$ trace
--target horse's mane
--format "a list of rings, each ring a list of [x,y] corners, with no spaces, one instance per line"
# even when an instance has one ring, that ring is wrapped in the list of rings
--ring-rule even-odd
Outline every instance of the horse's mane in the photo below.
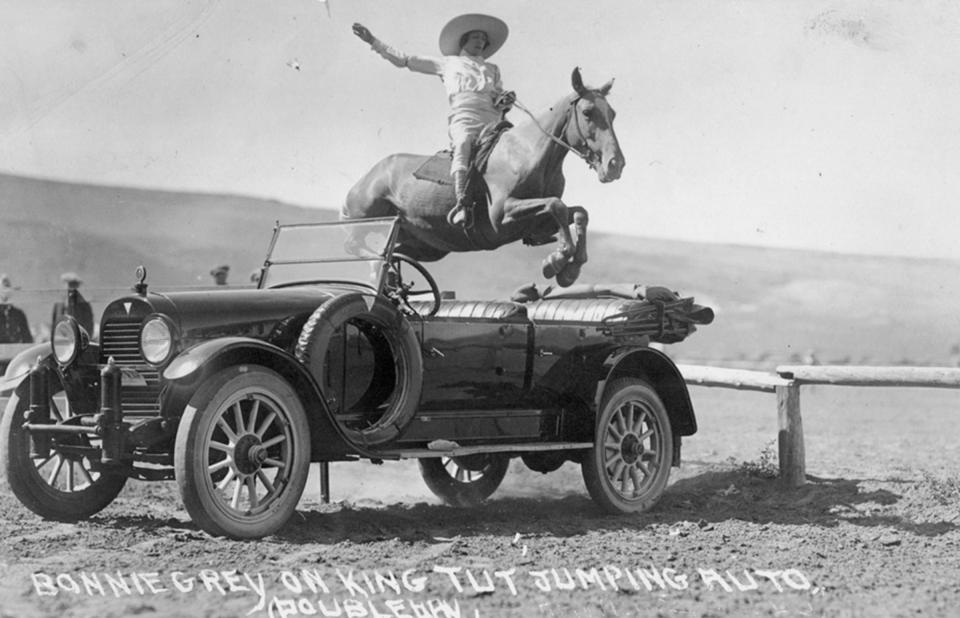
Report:
[[[565,122],[575,101],[580,97],[576,92],[565,95],[537,115],[524,108],[521,108],[525,111],[524,118],[515,125],[519,128],[536,127],[540,127],[544,130],[552,133],[555,132],[558,126]]]

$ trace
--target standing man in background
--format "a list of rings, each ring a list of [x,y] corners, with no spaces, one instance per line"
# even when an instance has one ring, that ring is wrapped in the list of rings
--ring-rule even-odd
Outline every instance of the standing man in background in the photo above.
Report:
[[[26,316],[21,309],[9,303],[11,297],[14,290],[11,280],[7,274],[0,274],[0,343],[32,343],[33,339]]]
[[[227,286],[227,278],[229,273],[230,267],[229,265],[219,265],[211,270],[210,273],[214,280],[215,285],[220,286]]]
[[[65,300],[56,302],[53,308],[51,327],[51,333],[59,320],[65,315],[69,315],[76,319],[80,326],[85,329],[90,337],[94,337],[94,325],[92,309],[89,303],[80,293],[78,288],[83,282],[76,273],[70,272],[62,274],[61,279],[67,286],[67,294]]]

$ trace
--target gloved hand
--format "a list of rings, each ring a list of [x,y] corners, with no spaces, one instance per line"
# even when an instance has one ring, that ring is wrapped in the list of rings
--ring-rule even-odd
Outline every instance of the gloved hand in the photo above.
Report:
[[[516,96],[515,92],[511,91],[506,91],[499,95],[495,103],[495,105],[499,108],[505,109],[513,106],[516,100]]]
[[[370,30],[361,24],[355,22],[352,27],[353,33],[362,40],[370,45],[375,39]]]

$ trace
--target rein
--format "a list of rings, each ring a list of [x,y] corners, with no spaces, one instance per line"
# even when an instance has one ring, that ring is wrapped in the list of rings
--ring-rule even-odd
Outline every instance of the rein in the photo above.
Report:
[[[559,145],[565,148],[576,155],[583,160],[592,168],[600,161],[600,155],[589,148],[586,138],[580,125],[579,118],[574,108],[581,97],[577,97],[570,104],[572,114],[578,134],[585,146],[585,153],[553,135],[544,129],[539,123],[533,113],[520,103],[519,101],[515,100],[513,105],[518,108],[529,116],[537,128],[547,137]]]

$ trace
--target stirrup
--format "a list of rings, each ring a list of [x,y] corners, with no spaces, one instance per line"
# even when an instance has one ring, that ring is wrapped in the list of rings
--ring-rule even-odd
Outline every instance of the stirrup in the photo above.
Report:
[[[473,222],[473,214],[471,209],[459,203],[448,213],[447,217],[448,223],[453,226],[469,227]]]

